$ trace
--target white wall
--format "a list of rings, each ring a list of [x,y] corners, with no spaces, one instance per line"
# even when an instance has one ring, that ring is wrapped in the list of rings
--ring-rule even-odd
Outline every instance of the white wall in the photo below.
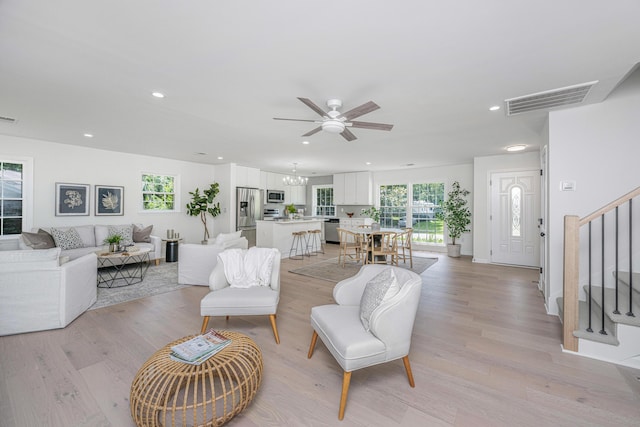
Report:
[[[166,230],[170,228],[181,234],[187,242],[199,242],[202,238],[204,229],[198,217],[191,217],[186,214],[185,205],[190,199],[189,191],[206,188],[215,180],[214,166],[153,157],[106,151],[31,139],[0,135],[0,156],[17,156],[33,158],[34,170],[34,204],[33,227],[64,226],[78,224],[110,224],[131,223],[154,224],[153,234],[162,237],[166,237]],[[180,176],[180,195],[179,212],[171,213],[146,213],[141,211],[141,172],[174,175]],[[91,184],[91,207],[89,216],[55,217],[55,182]],[[104,185],[124,186],[124,216],[94,216],[94,188],[95,184]],[[222,221],[208,219],[209,231],[214,236],[221,232],[229,231],[228,223],[223,216]],[[229,212],[229,191],[221,185],[219,197],[223,211]]]
[[[539,150],[525,153],[513,153],[504,155],[480,157],[474,158],[474,184],[473,203],[474,207],[473,216],[473,252],[474,262],[486,263],[491,261],[490,251],[491,247],[491,225],[489,219],[491,204],[491,196],[489,184],[492,173],[540,169]]]
[[[373,173],[374,187],[374,194],[379,195],[379,185],[388,185],[412,183],[439,182],[445,182],[445,194],[451,190],[451,186],[454,181],[459,181],[462,188],[469,190],[471,194],[468,198],[473,220],[474,205],[473,198],[474,191],[473,174],[473,165],[469,164],[463,164],[438,167],[406,169],[376,172]],[[474,231],[472,227],[472,233],[464,233],[459,241],[461,244],[461,253],[464,255],[472,255],[473,245],[472,234]],[[428,249],[446,251],[444,247],[437,248],[433,246]],[[376,206],[380,202],[376,200]]]
[[[549,239],[549,282],[550,290],[547,301],[550,312],[557,313],[555,299],[562,294],[563,278],[563,221],[565,215],[585,216],[630,191],[640,185],[640,170],[638,166],[640,157],[640,71],[636,71],[603,103],[549,113],[549,213],[547,235]],[[560,183],[565,180],[576,181],[576,192],[563,192],[559,190]]]

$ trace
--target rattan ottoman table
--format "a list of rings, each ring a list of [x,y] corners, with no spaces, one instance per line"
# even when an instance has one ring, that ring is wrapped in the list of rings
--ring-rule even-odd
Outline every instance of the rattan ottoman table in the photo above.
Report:
[[[261,352],[256,343],[247,336],[240,333],[229,331],[219,331],[233,341],[228,346],[198,366],[170,360],[171,347],[193,337],[188,336],[168,344],[151,356],[139,370],[132,383],[130,395],[130,407],[132,416],[137,426],[221,426],[247,407],[256,394],[262,380],[263,362]]]

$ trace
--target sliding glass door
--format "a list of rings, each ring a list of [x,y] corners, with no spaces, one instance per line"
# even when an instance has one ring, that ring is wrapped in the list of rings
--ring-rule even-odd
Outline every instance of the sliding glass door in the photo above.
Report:
[[[413,227],[413,242],[419,244],[444,245],[444,233],[442,221],[436,218],[436,213],[441,209],[441,205],[444,199],[444,183],[437,182],[435,183],[415,183],[388,185],[381,185],[379,191],[380,208],[381,212],[380,222],[382,227],[394,228]]]

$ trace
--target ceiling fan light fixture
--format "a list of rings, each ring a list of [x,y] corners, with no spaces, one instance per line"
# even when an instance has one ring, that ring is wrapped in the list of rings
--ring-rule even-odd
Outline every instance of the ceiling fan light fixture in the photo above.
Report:
[[[342,121],[338,120],[330,119],[332,120],[325,120],[322,124],[321,126],[324,131],[331,133],[341,133],[345,130],[345,125]]]

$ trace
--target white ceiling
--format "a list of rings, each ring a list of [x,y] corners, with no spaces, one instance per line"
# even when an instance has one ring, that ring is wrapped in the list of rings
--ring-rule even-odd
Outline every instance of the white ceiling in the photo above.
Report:
[[[523,142],[531,150],[538,150],[547,113],[539,112],[506,117],[503,109],[491,113],[488,108],[509,98],[599,80],[586,102],[600,102],[640,60],[640,0],[490,0],[434,1],[326,0],[319,2],[296,0],[267,1],[75,0],[0,0],[0,116],[15,118],[17,123],[0,123],[0,134],[213,164],[230,162],[277,172],[288,172],[295,161],[302,175],[324,175],[340,171],[400,169],[411,163],[418,167],[470,163],[475,156],[502,154],[506,146]],[[300,136],[318,125],[312,123],[276,121],[272,117],[315,119],[320,117],[296,98],[307,97],[323,108],[330,97],[343,100],[343,112],[371,100],[382,108],[357,119],[396,125],[391,132],[352,128],[358,139],[348,144],[340,135],[321,132],[305,139]],[[151,97],[153,90],[165,93],[164,100]],[[82,136],[86,132],[96,135],[91,139]]]

